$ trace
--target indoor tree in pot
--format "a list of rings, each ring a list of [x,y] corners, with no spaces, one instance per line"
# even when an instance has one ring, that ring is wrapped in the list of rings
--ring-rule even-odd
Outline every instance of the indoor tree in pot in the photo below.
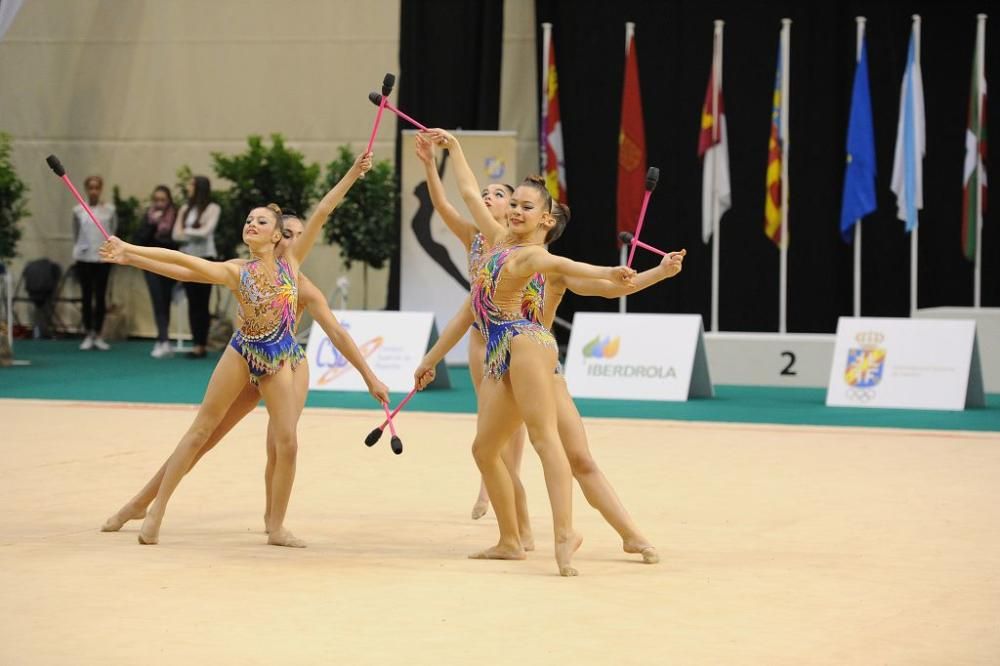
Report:
[[[387,159],[375,163],[372,169],[354,184],[341,205],[337,207],[324,229],[326,241],[340,246],[340,255],[349,270],[354,261],[363,262],[363,291],[364,307],[367,308],[368,267],[381,270],[392,256],[396,243],[393,232],[399,198],[395,169]],[[339,146],[338,157],[327,165],[328,172],[325,187],[330,188],[344,176],[354,163],[355,155],[348,146]]]
[[[11,148],[9,135],[0,132],[0,280],[2,284],[0,291],[0,344],[0,364],[8,365],[12,357],[10,338],[11,332],[8,328],[8,290],[14,282],[7,277],[7,263],[16,256],[18,242],[22,234],[18,224],[20,220],[28,215],[26,195],[28,188],[20,179],[14,169],[10,159]]]

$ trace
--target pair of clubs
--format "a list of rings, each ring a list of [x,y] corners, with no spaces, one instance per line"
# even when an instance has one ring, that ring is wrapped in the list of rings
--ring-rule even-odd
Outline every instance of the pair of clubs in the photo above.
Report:
[[[390,414],[389,410],[388,403],[382,403],[386,418],[381,425],[372,430],[366,437],[364,441],[368,447],[373,447],[380,439],[386,426],[388,425],[391,433],[391,448],[394,454],[398,455],[402,453],[403,449],[402,442],[395,431],[394,424],[392,420],[414,395],[417,389],[415,387],[400,403]]]

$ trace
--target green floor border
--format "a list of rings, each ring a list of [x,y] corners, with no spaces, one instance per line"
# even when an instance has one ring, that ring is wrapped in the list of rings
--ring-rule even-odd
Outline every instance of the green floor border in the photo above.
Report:
[[[196,360],[180,357],[159,360],[149,357],[152,342],[136,340],[117,342],[109,352],[78,351],[79,340],[16,340],[15,359],[29,361],[31,365],[0,368],[0,398],[80,400],[149,403],[198,404],[219,354]],[[678,402],[632,401],[581,399],[575,401],[583,416],[747,423],[879,427],[1000,432],[1000,394],[987,395],[987,407],[956,412],[923,410],[833,408],[825,407],[825,389],[716,386],[716,398]],[[467,367],[451,367],[452,389],[428,390],[415,397],[406,409],[416,411],[474,413],[475,400]],[[362,393],[311,391],[306,406],[334,408],[377,408],[371,397]],[[394,404],[405,394],[393,394]]]

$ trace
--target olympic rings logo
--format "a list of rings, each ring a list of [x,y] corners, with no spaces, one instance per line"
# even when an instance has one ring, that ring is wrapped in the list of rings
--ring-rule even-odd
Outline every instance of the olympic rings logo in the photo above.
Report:
[[[850,400],[864,404],[869,402],[874,399],[877,395],[876,391],[868,389],[864,389],[850,388],[845,393],[846,397]]]

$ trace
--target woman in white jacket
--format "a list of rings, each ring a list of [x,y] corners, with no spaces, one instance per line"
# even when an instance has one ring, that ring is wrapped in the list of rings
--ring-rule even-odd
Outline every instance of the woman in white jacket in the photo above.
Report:
[[[100,261],[99,249],[104,239],[98,227],[92,223],[84,207],[77,205],[73,210],[73,230],[74,238],[73,257],[75,261],[75,269],[81,288],[82,320],[85,336],[80,346],[81,350],[97,349],[103,351],[111,348],[101,337],[106,310],[106,295],[109,278],[110,266]],[[115,234],[117,226],[116,209],[112,204],[102,201],[103,179],[96,175],[90,175],[84,182],[88,203],[93,213],[102,223],[109,234]]]

